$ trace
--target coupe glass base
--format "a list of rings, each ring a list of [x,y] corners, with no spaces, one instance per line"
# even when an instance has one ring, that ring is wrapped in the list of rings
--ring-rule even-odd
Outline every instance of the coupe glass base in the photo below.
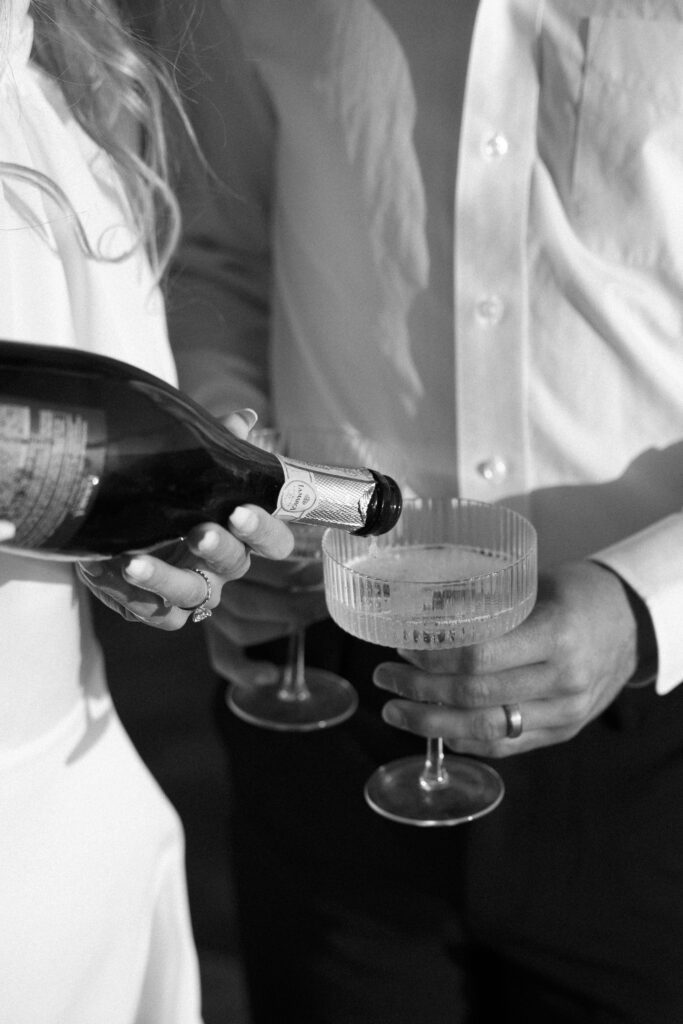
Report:
[[[281,694],[281,682],[263,686],[251,687],[231,686],[226,699],[227,706],[239,717],[250,724],[278,731],[295,732],[315,731],[342,723],[354,714],[358,704],[358,696],[353,686],[341,677],[321,669],[306,667],[305,674],[307,693],[296,699],[283,698]]]
[[[504,784],[498,773],[486,763],[467,757],[447,756],[442,763],[446,773],[444,781],[434,786],[426,787],[422,780],[425,767],[425,757],[414,756],[397,760],[381,767],[370,777],[365,788],[365,797],[371,808],[388,819],[402,823],[425,827],[449,826],[468,822],[483,816],[498,806],[504,795]]]

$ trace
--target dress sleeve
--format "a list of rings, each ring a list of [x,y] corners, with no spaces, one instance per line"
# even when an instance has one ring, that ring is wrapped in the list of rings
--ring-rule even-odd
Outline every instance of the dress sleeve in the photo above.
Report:
[[[265,424],[268,416],[268,346],[270,307],[270,215],[276,119],[255,68],[245,58],[236,22],[228,3],[208,2],[163,5],[162,47],[181,51],[174,61],[186,99],[186,106],[206,167],[186,143],[175,148],[180,155],[179,193],[184,229],[168,288],[169,329],[181,386],[219,417],[237,408],[254,407]]]
[[[641,597],[650,613],[657,643],[658,665],[656,687],[658,694],[666,694],[683,681],[683,512],[665,517],[645,529],[606,548],[592,556],[593,560],[600,562],[614,571]]]

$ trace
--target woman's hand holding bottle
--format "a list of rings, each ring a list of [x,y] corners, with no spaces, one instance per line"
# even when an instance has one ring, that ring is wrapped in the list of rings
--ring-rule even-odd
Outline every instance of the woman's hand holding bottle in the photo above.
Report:
[[[231,515],[228,530],[216,524],[203,524],[193,529],[185,540],[169,548],[163,555],[139,554],[114,558],[104,562],[78,563],[78,575],[97,598],[128,620],[139,621],[164,630],[180,629],[201,606],[204,618],[219,604],[224,583],[238,579],[248,571],[252,552],[270,559],[286,558],[293,545],[292,533],[287,525],[256,506],[240,506]]]

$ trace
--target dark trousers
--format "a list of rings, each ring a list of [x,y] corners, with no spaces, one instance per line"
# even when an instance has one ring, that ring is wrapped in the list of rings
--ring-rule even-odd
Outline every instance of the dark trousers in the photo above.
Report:
[[[386,821],[365,806],[362,786],[373,769],[390,758],[424,750],[424,742],[384,726],[378,712],[386,697],[369,682],[373,665],[392,656],[388,650],[358,643],[328,623],[312,629],[310,660],[342,673],[358,687],[362,706],[349,723],[311,735],[282,734],[243,724],[221,706],[220,719],[230,760],[234,798],[232,842],[241,931],[254,1024],[277,1024],[290,1019],[312,1024],[410,1024],[430,1020],[460,1024],[683,1024],[683,686],[663,699],[649,690],[626,690],[612,708],[570,742],[496,763],[506,782],[506,799],[493,813],[471,824],[444,829],[419,829]]]

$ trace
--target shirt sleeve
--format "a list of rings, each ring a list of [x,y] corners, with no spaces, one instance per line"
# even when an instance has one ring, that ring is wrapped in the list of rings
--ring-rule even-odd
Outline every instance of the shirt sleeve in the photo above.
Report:
[[[658,663],[656,689],[659,694],[666,694],[683,681],[683,512],[671,515],[591,556],[617,573],[644,601],[651,616],[657,643]]]
[[[180,163],[177,190],[183,218],[183,235],[173,267],[167,297],[170,335],[181,387],[218,417],[240,407],[253,407],[265,423],[268,416],[268,346],[270,311],[270,202],[275,141],[275,121],[271,107],[253,64],[247,62],[229,3],[166,4],[157,31],[163,50],[175,63],[177,79],[184,92],[187,110],[203,159],[199,159],[187,143],[176,147]]]

